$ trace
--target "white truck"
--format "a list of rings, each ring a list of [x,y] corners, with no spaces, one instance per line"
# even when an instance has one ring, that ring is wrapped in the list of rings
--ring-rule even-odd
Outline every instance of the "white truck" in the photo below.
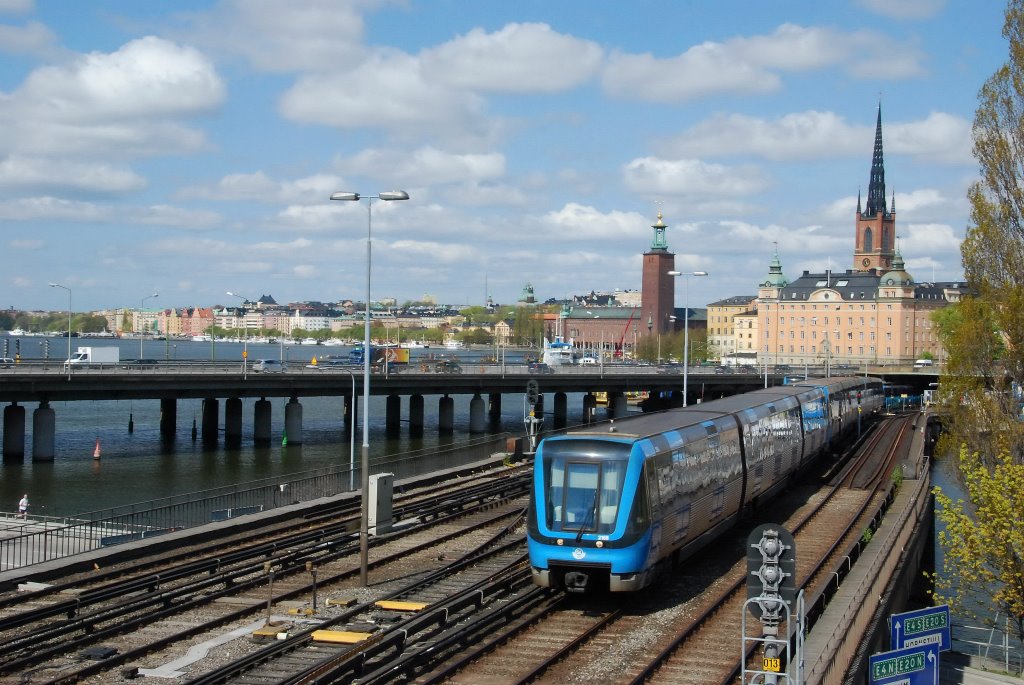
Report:
[[[113,366],[119,364],[119,348],[106,346],[108,347],[78,347],[76,352],[72,355],[70,359],[65,361],[65,367],[70,365],[75,366],[87,366],[94,367]]]

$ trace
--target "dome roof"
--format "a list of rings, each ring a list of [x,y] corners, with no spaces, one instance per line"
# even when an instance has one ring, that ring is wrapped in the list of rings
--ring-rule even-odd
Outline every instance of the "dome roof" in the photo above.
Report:
[[[914,285],[913,277],[905,269],[905,264],[899,251],[897,250],[892,263],[892,269],[882,275],[879,284],[881,286],[892,286],[894,285],[905,286]]]
[[[777,251],[771,262],[768,275],[765,281],[760,284],[761,287],[776,287],[781,288],[786,286],[790,283],[782,272],[782,268]]]

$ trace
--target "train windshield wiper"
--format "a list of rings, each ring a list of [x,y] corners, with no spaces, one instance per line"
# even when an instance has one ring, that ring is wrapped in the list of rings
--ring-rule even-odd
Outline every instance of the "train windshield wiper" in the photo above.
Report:
[[[592,507],[589,509],[586,516],[582,522],[578,533],[576,537],[576,543],[580,542],[585,531],[593,516],[598,504],[599,490],[595,488],[595,494]]]

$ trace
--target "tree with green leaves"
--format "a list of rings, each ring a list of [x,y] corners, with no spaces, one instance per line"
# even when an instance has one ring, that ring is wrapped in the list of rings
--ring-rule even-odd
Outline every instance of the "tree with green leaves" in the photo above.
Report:
[[[1018,522],[1024,502],[1024,426],[1018,394],[1024,380],[1024,0],[1009,0],[1003,34],[1009,44],[1009,59],[981,88],[973,129],[973,152],[979,163],[980,179],[970,187],[971,221],[961,252],[969,293],[960,303],[934,316],[948,358],[938,397],[948,415],[939,454],[958,455],[958,470],[966,498],[955,500],[937,488],[938,516],[945,529],[939,537],[945,560],[936,578],[935,594],[950,603],[956,613],[990,621],[998,610],[1016,625],[1017,637],[1024,640],[1024,531]]]

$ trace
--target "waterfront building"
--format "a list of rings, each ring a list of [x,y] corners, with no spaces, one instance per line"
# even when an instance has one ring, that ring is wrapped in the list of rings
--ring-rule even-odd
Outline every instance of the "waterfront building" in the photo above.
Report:
[[[965,289],[962,282],[933,283],[916,281],[908,271],[896,241],[895,198],[887,205],[885,194],[881,115],[879,106],[867,201],[863,208],[858,194],[852,269],[814,273],[807,271],[791,283],[783,275],[778,254],[774,254],[767,277],[760,283],[757,301],[758,361],[773,364],[818,365],[907,365],[924,355],[941,360],[944,355],[931,314],[959,300]]]
[[[707,337],[709,357],[713,359],[723,360],[743,348],[743,340],[738,331],[742,327],[735,323],[736,317],[753,311],[757,297],[753,295],[742,295],[728,298],[711,303],[707,307]],[[756,355],[758,337],[751,339],[752,345],[749,350]],[[745,326],[747,335],[752,332],[752,326]]]

